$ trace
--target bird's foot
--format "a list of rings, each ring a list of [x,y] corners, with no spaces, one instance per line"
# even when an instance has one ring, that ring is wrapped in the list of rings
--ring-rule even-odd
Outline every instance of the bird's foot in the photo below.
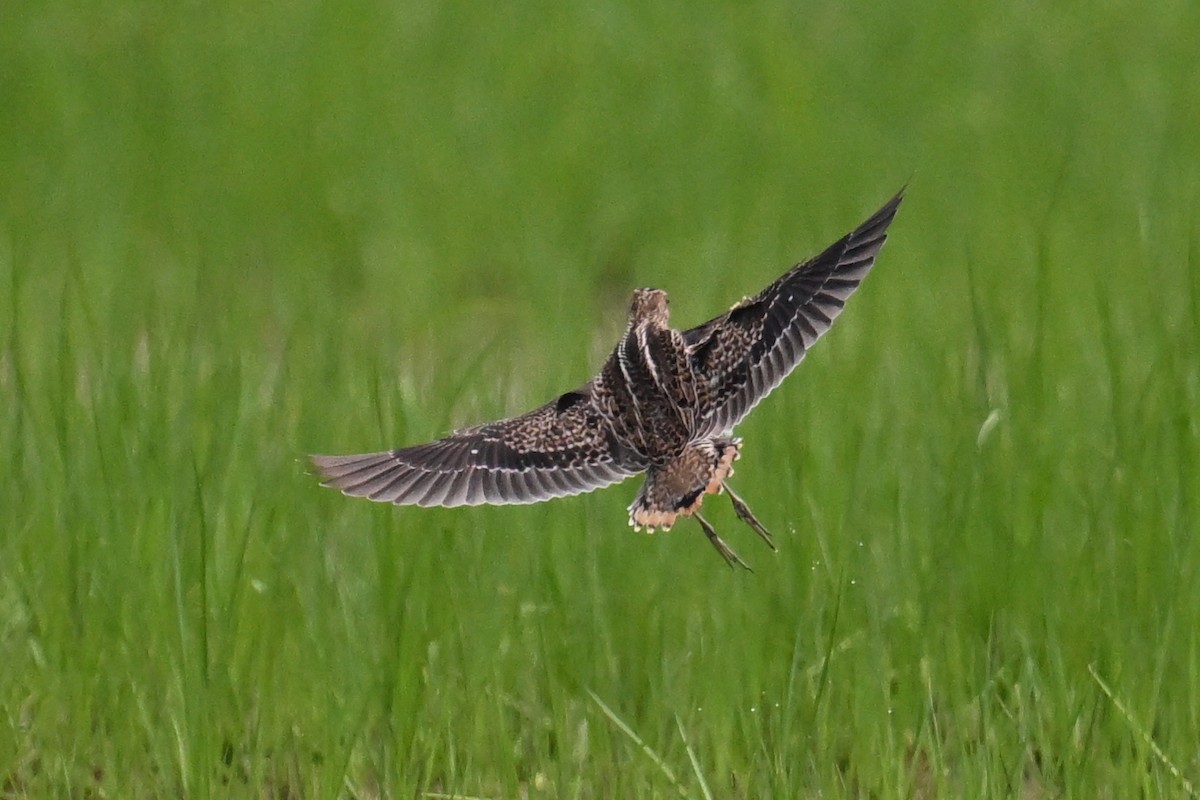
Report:
[[[726,483],[722,485],[729,498],[738,517],[755,531],[773,551],[777,550],[772,536],[751,511],[743,499],[737,494]]]
[[[740,566],[748,571],[753,572],[752,568],[737,555],[724,541],[709,522],[699,513],[691,514],[700,524],[707,538],[717,551],[730,567]]]

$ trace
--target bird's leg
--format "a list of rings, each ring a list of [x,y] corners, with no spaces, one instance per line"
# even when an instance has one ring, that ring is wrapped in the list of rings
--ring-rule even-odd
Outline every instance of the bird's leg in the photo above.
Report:
[[[723,487],[730,499],[736,514],[740,519],[751,527],[765,542],[773,551],[777,550],[771,535],[751,511],[743,499],[732,490],[728,483],[723,483]]]
[[[748,571],[754,572],[721,538],[710,523],[696,511],[692,514],[702,527],[706,536],[710,542],[730,567],[740,566]]]

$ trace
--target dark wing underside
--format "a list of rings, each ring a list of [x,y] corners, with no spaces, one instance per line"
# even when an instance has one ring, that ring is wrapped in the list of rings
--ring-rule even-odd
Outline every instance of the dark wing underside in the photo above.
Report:
[[[380,453],[343,456],[310,456],[324,484],[346,494],[399,505],[446,506],[531,503],[591,491],[620,481],[645,467],[630,458],[612,441],[608,424],[593,404],[590,384],[524,415],[468,429],[434,442]]]
[[[794,267],[755,297],[741,302],[727,313],[683,333],[696,367],[710,386],[710,416],[699,426],[705,435],[728,432],[796,367],[819,337],[828,330],[848,299],[872,267],[903,196],[902,190],[863,224],[817,256]]]

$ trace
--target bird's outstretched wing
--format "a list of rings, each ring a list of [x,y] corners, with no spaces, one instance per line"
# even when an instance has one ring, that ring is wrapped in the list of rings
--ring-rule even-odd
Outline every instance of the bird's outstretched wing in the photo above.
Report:
[[[724,314],[682,334],[692,355],[694,367],[709,385],[709,414],[699,427],[707,435],[728,432],[796,367],[819,337],[829,329],[847,300],[870,270],[903,197],[903,189],[869,219],[813,259],[798,264],[756,296],[740,303]]]
[[[346,494],[399,505],[446,506],[530,503],[587,492],[618,482],[645,468],[613,439],[608,422],[594,402],[590,383],[524,415],[471,428],[433,442],[384,452],[358,455],[309,457],[325,484]]]

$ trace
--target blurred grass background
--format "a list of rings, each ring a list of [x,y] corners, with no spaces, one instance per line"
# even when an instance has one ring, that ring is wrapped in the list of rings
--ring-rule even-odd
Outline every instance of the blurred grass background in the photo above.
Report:
[[[263,3],[14,2],[0,13],[0,797],[1185,797],[1200,780],[1200,561],[1197,545],[1200,379],[1200,9],[1192,2],[986,5],[961,2],[682,4]],[[909,194],[878,266],[833,333],[746,423],[737,485],[782,544],[773,556],[718,503],[711,517],[757,572],[729,573],[691,525],[649,538],[625,528],[631,485],[543,506],[441,510],[383,508],[318,489],[299,460],[304,453],[370,450],[437,437],[453,427],[527,409],[589,377],[612,345],[633,287],[667,288],[678,326],[706,319],[852,228],[908,180]]]

